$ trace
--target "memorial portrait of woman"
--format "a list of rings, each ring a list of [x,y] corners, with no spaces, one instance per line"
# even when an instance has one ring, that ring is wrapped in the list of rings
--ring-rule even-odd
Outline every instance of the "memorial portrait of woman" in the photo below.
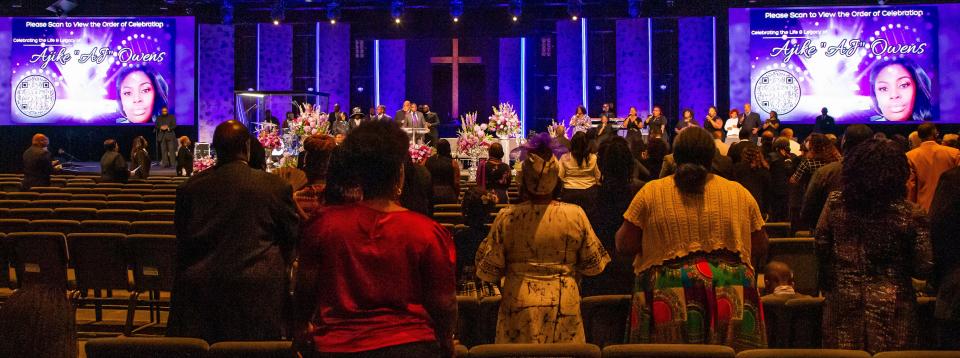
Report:
[[[914,121],[933,120],[933,101],[931,80],[923,69],[910,60],[901,58],[882,61],[875,64],[870,73],[870,82],[873,107],[877,114],[871,117],[871,121]]]
[[[160,109],[168,106],[168,85],[163,76],[148,66],[132,66],[121,69],[117,74],[116,79],[117,100],[119,107],[119,117],[116,123],[148,123],[152,121],[154,116],[159,115]]]

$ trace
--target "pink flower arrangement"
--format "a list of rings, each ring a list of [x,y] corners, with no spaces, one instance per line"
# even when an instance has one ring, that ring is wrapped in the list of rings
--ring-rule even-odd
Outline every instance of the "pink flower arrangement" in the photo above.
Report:
[[[508,103],[502,103],[497,107],[493,107],[493,113],[489,118],[489,130],[495,132],[498,137],[505,138],[514,138],[520,136],[521,128],[519,118],[512,105]]]
[[[203,157],[195,159],[193,163],[193,168],[194,174],[210,168],[216,164],[216,160],[209,156],[205,156],[207,157]]]
[[[409,153],[413,162],[416,163],[420,163],[429,157],[433,154],[433,150],[430,146],[412,143],[409,148]]]
[[[329,115],[320,111],[319,105],[304,104],[300,104],[300,116],[290,121],[289,132],[299,137],[304,137],[319,134],[327,134],[330,125],[329,120]]]
[[[479,157],[485,149],[495,142],[494,138],[487,133],[488,124],[476,124],[477,112],[467,114],[461,118],[461,128],[458,134],[458,138],[457,145],[459,154],[464,156],[475,157]]]
[[[258,133],[257,138],[260,143],[265,149],[270,150],[280,148],[282,144],[281,139],[278,132],[275,127],[270,128],[265,128]]]

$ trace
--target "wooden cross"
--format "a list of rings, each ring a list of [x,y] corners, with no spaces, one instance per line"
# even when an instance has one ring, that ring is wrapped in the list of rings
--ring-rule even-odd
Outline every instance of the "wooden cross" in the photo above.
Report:
[[[452,56],[440,57],[431,57],[430,59],[433,64],[452,64],[452,116],[456,119],[459,115],[459,66],[461,63],[466,64],[482,64],[481,57],[461,57],[459,53],[459,42],[457,38],[453,38],[452,41]]]

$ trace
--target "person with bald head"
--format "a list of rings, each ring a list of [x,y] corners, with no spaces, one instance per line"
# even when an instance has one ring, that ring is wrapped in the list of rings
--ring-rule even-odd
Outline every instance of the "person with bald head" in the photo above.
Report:
[[[230,120],[218,125],[214,133],[212,145],[218,155],[217,165],[196,174],[178,188],[175,208],[176,244],[176,269],[167,336],[201,338],[208,342],[272,340],[280,340],[289,280],[288,275],[298,237],[299,220],[290,185],[278,176],[249,167],[251,136],[247,128],[238,121]]]
[[[45,135],[37,133],[33,136],[31,145],[23,154],[24,176],[21,185],[24,190],[29,190],[33,187],[46,187],[50,186],[50,177],[53,172],[60,170],[59,161],[52,160],[52,156],[48,149],[49,140]]]
[[[401,127],[406,127],[408,123],[412,121],[413,117],[412,112],[416,109],[412,108],[412,104],[410,100],[405,100],[402,105],[402,108],[396,112],[396,115],[392,118],[399,123],[400,123]]]

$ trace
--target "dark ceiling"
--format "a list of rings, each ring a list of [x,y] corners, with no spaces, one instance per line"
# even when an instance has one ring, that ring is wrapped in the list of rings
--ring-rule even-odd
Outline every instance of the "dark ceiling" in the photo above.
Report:
[[[222,22],[225,7],[233,8],[233,23],[271,22],[271,13],[275,14],[281,0],[71,0],[81,4],[68,15],[73,16],[161,15],[195,15],[201,22],[213,23]],[[847,4],[845,5],[875,5],[879,0],[640,0],[640,16],[648,17],[697,16],[723,16],[727,7],[802,6]],[[391,0],[340,0],[341,21],[356,23],[370,23],[382,20],[390,21]],[[329,0],[282,0],[285,23],[314,22],[319,19],[326,20],[326,11]],[[537,21],[568,17],[568,0],[522,0],[522,21]],[[449,19],[450,0],[404,0],[404,19]],[[583,16],[597,18],[623,18],[628,16],[627,0],[580,0]],[[497,22],[499,16],[506,16],[511,0],[462,0],[464,7],[464,17],[487,18]],[[45,16],[53,14],[44,9],[56,0],[0,0],[0,16]],[[952,2],[948,0],[884,0],[888,4]]]

